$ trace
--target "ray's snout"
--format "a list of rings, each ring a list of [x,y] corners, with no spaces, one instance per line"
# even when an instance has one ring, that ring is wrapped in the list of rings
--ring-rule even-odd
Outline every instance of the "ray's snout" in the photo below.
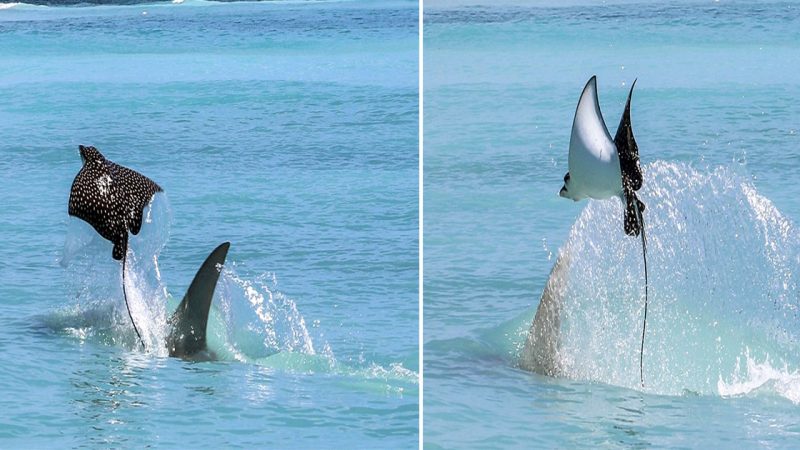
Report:
[[[569,172],[567,172],[564,177],[564,184],[561,189],[560,188],[559,195],[560,197],[569,198],[568,190],[568,186],[570,178],[570,176]]]

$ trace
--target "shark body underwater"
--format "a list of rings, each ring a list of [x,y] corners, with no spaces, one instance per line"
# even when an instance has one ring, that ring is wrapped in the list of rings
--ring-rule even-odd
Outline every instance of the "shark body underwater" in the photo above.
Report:
[[[122,261],[123,292],[129,317],[143,348],[144,342],[135,324],[128,302],[125,286],[125,265],[128,247],[129,232],[137,235],[141,229],[144,210],[156,193],[164,191],[160,186],[140,173],[112,162],[104,157],[96,148],[82,145],[78,147],[83,163],[72,184],[69,200],[68,214],[81,219],[89,224],[103,237],[113,244],[112,258]],[[169,320],[170,330],[166,343],[170,355],[187,359],[208,359],[213,358],[207,346],[206,333],[210,308],[221,267],[225,261],[230,244],[225,242],[212,251],[198,270],[179,306]]]
[[[644,265],[644,281],[645,303],[640,352],[640,380],[643,386],[643,352],[646,329],[648,298],[647,250],[643,213],[646,207],[635,194],[643,185],[643,174],[640,166],[638,146],[633,135],[630,112],[632,94],[636,81],[631,86],[621,120],[613,140],[607,129],[599,106],[596,77],[592,76],[585,85],[576,108],[570,141],[568,162],[569,168],[559,195],[577,201],[587,197],[600,200],[618,197],[624,203],[625,209],[623,221],[624,231],[628,236],[641,236]],[[571,255],[571,250],[568,245],[557,259],[546,284],[519,362],[522,368],[551,376],[559,374],[558,339],[560,327],[560,314]]]

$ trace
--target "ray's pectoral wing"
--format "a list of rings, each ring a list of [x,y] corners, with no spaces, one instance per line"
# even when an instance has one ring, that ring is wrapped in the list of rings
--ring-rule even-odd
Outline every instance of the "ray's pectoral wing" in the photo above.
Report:
[[[83,166],[76,176],[72,184],[70,194],[68,205],[68,214],[79,218],[93,225],[96,222],[95,217],[99,209],[92,204],[94,203],[101,205],[107,204],[108,199],[101,193],[97,181],[102,177],[109,174],[107,172],[98,167],[94,168]]]
[[[618,128],[614,140],[618,152],[624,187],[629,188],[634,191],[638,191],[641,187],[643,183],[643,177],[640,163],[638,147],[633,134],[631,122],[630,111],[632,94],[636,81],[634,81],[629,92],[625,108]]]
[[[610,152],[614,150],[611,138],[605,125],[599,105],[596,77],[594,75],[586,84],[577,105],[572,128],[569,151],[570,171],[574,170],[572,164],[580,161],[593,160],[607,160],[611,157]]]
[[[118,216],[115,201],[116,197],[113,192],[113,180],[110,173],[104,164],[85,164],[77,175],[72,184],[68,206],[68,214],[81,219],[89,224],[104,238],[116,244],[122,228],[120,221],[114,219]]]
[[[582,92],[575,111],[570,138],[568,162],[570,179],[565,179],[565,184],[560,192],[560,196],[578,200],[588,197],[597,198],[605,198],[618,192],[619,177],[614,168],[610,170],[610,163],[615,165],[616,149],[603,119],[598,100],[596,76],[592,76],[586,84]]]
[[[643,226],[641,213],[645,210],[645,205],[638,198],[635,192],[641,188],[643,183],[643,174],[641,168],[638,147],[633,134],[631,122],[630,111],[632,94],[636,81],[634,81],[629,92],[624,111],[614,139],[619,157],[623,188],[624,199],[626,206],[624,221],[624,228],[627,235],[638,236]]]
[[[125,229],[135,235],[139,233],[142,225],[144,209],[150,201],[155,193],[161,191],[161,188],[154,182],[145,176],[135,171],[109,161],[108,164],[115,182],[115,186],[121,200],[120,205],[120,213],[125,223]]]
[[[143,179],[145,190],[143,194],[134,199],[133,209],[130,214],[129,230],[136,236],[139,232],[142,225],[144,209],[153,198],[154,195],[158,192],[163,192],[163,189],[154,182],[146,177],[137,174]]]
[[[133,234],[137,236],[141,229],[143,218],[144,209],[156,193],[163,191],[161,187],[149,178],[135,171],[113,163],[109,163],[116,183],[124,200],[124,208],[123,213],[126,220],[126,228]]]

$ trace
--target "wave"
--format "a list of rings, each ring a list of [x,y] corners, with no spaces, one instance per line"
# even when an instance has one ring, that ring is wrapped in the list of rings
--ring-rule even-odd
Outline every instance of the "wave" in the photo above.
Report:
[[[649,299],[647,334],[644,351],[645,391],[678,396],[687,392],[729,396],[767,389],[796,403],[800,396],[799,356],[800,322],[800,242],[797,228],[767,198],[758,193],[751,180],[736,167],[720,167],[697,170],[688,165],[658,161],[644,167],[646,184],[640,194],[647,206],[645,217],[648,235]],[[564,297],[558,355],[566,377],[640,389],[638,364],[644,299],[641,241],[625,236],[622,229],[623,208],[620,201],[590,201],[571,228],[569,238],[561,251],[571,254]],[[533,316],[529,311],[525,320],[515,321],[516,331],[512,351],[519,352]]]
[[[234,361],[292,373],[323,373],[357,377],[367,384],[376,384],[378,389],[402,394],[404,389],[417,384],[417,374],[396,362],[387,366],[367,362],[364,367],[352,367],[338,362],[330,345],[319,336],[313,336],[295,302],[277,289],[277,277],[273,272],[251,277],[238,274],[236,261],[228,261],[222,272],[215,292],[207,330],[207,342],[210,350],[222,361]],[[66,272],[66,290],[75,297],[69,304],[40,318],[45,327],[56,332],[66,334],[84,343],[120,346],[134,353],[141,353],[141,348],[127,314],[121,284],[120,263],[111,259],[112,246],[83,221],[70,217],[61,262]],[[168,239],[172,214],[165,194],[157,194],[147,208],[141,233],[130,238],[126,277],[126,287],[132,315],[146,344],[145,355],[168,358],[166,341],[169,330],[167,318],[177,306],[184,293],[171,295],[162,281],[158,257]]]
[[[800,370],[790,370],[785,362],[781,364],[779,368],[774,367],[768,355],[761,363],[750,356],[748,348],[742,358],[737,358],[737,362],[733,373],[727,380],[720,377],[717,383],[718,393],[724,397],[732,397],[754,395],[777,395],[791,401],[795,404],[800,404]],[[742,369],[742,360],[744,360],[744,369]]]
[[[324,3],[337,2],[342,0],[43,0],[31,2],[12,2],[0,3],[0,10],[16,9],[17,10],[35,10],[44,8],[107,7],[130,7],[151,6],[192,5],[196,6],[241,3],[258,3],[281,4],[312,3]]]
[[[103,1],[82,0],[52,2],[46,1],[33,3],[19,2],[14,2],[0,3],[0,10],[39,10],[56,8],[61,7],[92,7],[115,6],[132,6],[177,4],[184,3],[184,0],[157,0],[143,1],[139,0],[107,2]],[[211,3],[213,0],[190,0],[191,3]]]

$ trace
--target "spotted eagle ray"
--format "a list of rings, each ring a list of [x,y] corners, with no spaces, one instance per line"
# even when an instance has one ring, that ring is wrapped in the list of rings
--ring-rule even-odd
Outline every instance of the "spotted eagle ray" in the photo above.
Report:
[[[125,269],[129,232],[137,235],[141,229],[144,208],[157,192],[163,192],[162,188],[150,179],[135,171],[114,163],[103,156],[95,147],[79,145],[79,151],[84,164],[72,183],[68,207],[68,214],[80,218],[88,223],[104,238],[112,242],[113,246],[112,257],[116,260],[122,260],[123,292],[127,309],[131,322],[143,348],[145,344],[137,328],[128,303],[125,285]]]
[[[80,145],[79,149],[83,164],[72,185],[69,201],[69,215],[77,217],[87,222],[103,237],[113,243],[112,258],[122,261],[123,289],[128,314],[143,347],[144,342],[135,324],[128,303],[125,287],[125,265],[129,232],[137,235],[141,229],[144,209],[156,193],[164,191],[159,185],[137,172],[109,161],[95,148]],[[169,320],[170,330],[166,343],[169,355],[189,359],[209,359],[213,357],[207,346],[206,336],[209,312],[221,268],[225,261],[231,243],[225,242],[216,247],[208,256],[194,277],[181,302]]]
[[[643,385],[643,349],[645,337],[648,299],[647,249],[643,214],[646,205],[637,198],[636,192],[643,185],[643,176],[639,160],[638,146],[633,135],[630,114],[631,99],[636,79],[631,86],[624,111],[614,139],[610,135],[603,119],[598,100],[596,78],[592,76],[585,86],[578,103],[574,117],[568,157],[569,170],[564,178],[564,184],[558,195],[577,201],[587,197],[597,199],[620,198],[625,205],[624,222],[624,231],[629,236],[641,236],[644,263],[645,293],[644,316],[640,352],[640,379]]]

